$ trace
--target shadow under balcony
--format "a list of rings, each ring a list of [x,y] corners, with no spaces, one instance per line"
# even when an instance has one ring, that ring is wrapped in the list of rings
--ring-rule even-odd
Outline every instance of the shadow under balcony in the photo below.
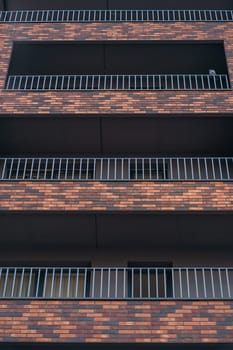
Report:
[[[195,213],[191,214],[183,213],[146,214],[142,213],[107,214],[57,213],[1,213],[0,218],[1,230],[0,291],[0,299],[68,299],[119,300],[232,300],[233,296],[232,238],[233,216],[229,213]]]
[[[83,1],[67,0],[65,3],[61,0],[41,0],[40,2],[29,0],[0,0],[0,21],[3,22],[94,22],[122,22],[126,21],[135,22],[150,21],[148,22],[161,21],[161,22],[168,21],[219,21],[221,22],[233,20],[232,1],[228,0],[219,1],[215,0],[195,1],[191,0],[187,1],[181,0],[176,1],[168,0],[143,0],[89,0]]]
[[[15,42],[13,48],[8,74],[5,86],[5,90],[34,91],[40,92],[49,90],[54,91],[109,91],[120,90],[135,91],[142,90],[146,91],[151,90],[161,91],[166,90],[216,90],[221,91],[230,90],[230,85],[223,43],[219,42],[192,41],[188,42],[172,41],[159,42],[155,41],[131,41],[91,42],[30,42]]]

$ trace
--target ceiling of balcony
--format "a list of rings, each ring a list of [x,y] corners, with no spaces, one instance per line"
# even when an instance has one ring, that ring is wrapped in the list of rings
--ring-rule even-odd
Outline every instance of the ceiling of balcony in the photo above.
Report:
[[[71,213],[50,213],[1,213],[0,218],[1,235],[0,238],[0,250],[22,251],[28,249],[32,252],[66,249],[72,251],[80,249],[150,249],[199,249],[207,252],[216,249],[228,250],[233,248],[233,217],[232,213],[219,214],[213,213],[198,214],[164,213],[150,214],[136,213],[132,214],[128,213],[89,214]]]
[[[151,115],[113,115],[97,116],[92,115],[84,116],[33,116],[22,116],[0,116],[0,156],[71,156],[112,155],[125,156],[130,155],[135,156],[164,155],[177,156],[182,155],[187,156],[223,155],[233,156],[233,117],[196,116],[188,115],[179,117],[165,115],[161,116]]]

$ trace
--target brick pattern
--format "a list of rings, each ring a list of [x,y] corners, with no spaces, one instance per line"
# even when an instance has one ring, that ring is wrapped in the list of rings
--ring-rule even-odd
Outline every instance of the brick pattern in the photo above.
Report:
[[[213,182],[187,182],[167,183],[139,182],[106,183],[102,182],[66,182],[48,183],[40,182],[36,183],[28,182],[15,182],[13,183],[0,183],[0,210],[17,210],[21,211],[28,210],[90,210],[96,211],[101,210],[225,210],[233,210],[233,183]]]
[[[24,300],[18,301],[9,300],[0,302],[0,341],[11,342],[112,342],[132,343],[136,342],[145,343],[172,342],[181,343],[229,343],[233,341],[233,301],[213,302],[201,301],[197,302],[171,301],[167,302],[163,301],[159,302],[101,301],[28,301]]]
[[[0,113],[5,114],[17,113],[54,114],[103,113],[232,113],[233,107],[233,95],[231,91],[227,92],[186,92],[182,91],[176,92],[161,91],[155,92],[114,92],[31,92],[8,92],[1,90],[0,95]],[[13,41],[22,40],[26,41],[37,40],[45,41],[50,40],[155,40],[224,40],[228,65],[231,80],[233,84],[233,23],[175,23],[121,23],[91,23],[87,24],[71,23],[37,24],[0,24],[0,89],[3,89],[9,63]]]

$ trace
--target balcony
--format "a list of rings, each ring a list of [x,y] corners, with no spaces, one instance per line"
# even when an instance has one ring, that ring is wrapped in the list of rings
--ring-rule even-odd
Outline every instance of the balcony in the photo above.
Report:
[[[228,0],[218,1],[202,0],[192,1],[186,1],[180,0],[175,2],[170,0],[159,0],[155,1],[149,0],[136,0],[138,1],[129,0],[125,1],[121,0],[96,0],[80,1],[69,0],[65,2],[52,0],[48,1],[42,0],[38,4],[36,1],[26,0],[16,1],[18,0],[1,0],[0,5],[0,22],[11,22],[15,23],[26,22],[38,23],[39,22],[130,22],[162,22],[185,21],[224,22],[233,20],[233,11],[232,2]]]
[[[66,114],[38,115],[14,115],[10,114],[0,116],[0,158],[110,158],[213,158],[230,158],[233,154],[233,120],[232,115],[194,115],[188,114],[184,115],[134,114],[89,114],[88,117],[81,114],[73,115]]]
[[[127,268],[121,267],[117,268],[109,267],[102,268],[72,267],[4,267],[0,268],[0,299],[69,299],[118,300],[185,300],[233,300],[233,268],[213,267],[155,267],[142,267]]]
[[[177,181],[233,181],[233,158],[208,157],[202,158],[176,158],[171,158],[0,158],[0,181],[96,181],[158,181],[162,182]]]
[[[218,91],[230,90],[230,85],[224,48],[222,42],[201,42],[195,41],[187,43],[175,42],[123,42],[112,42],[49,42],[43,43],[36,42],[28,43],[15,41],[5,88],[6,90],[31,91],[102,91],[125,90],[129,91],[152,90],[197,90]],[[172,56],[172,60],[167,59]]]

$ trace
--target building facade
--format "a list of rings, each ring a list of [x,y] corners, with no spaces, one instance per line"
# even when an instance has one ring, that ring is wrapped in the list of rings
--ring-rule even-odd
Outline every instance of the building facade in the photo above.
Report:
[[[0,349],[55,349],[103,348],[202,349],[232,349],[233,337],[233,214],[233,93],[233,6],[232,1],[108,0],[29,0],[0,0],[0,233]]]

